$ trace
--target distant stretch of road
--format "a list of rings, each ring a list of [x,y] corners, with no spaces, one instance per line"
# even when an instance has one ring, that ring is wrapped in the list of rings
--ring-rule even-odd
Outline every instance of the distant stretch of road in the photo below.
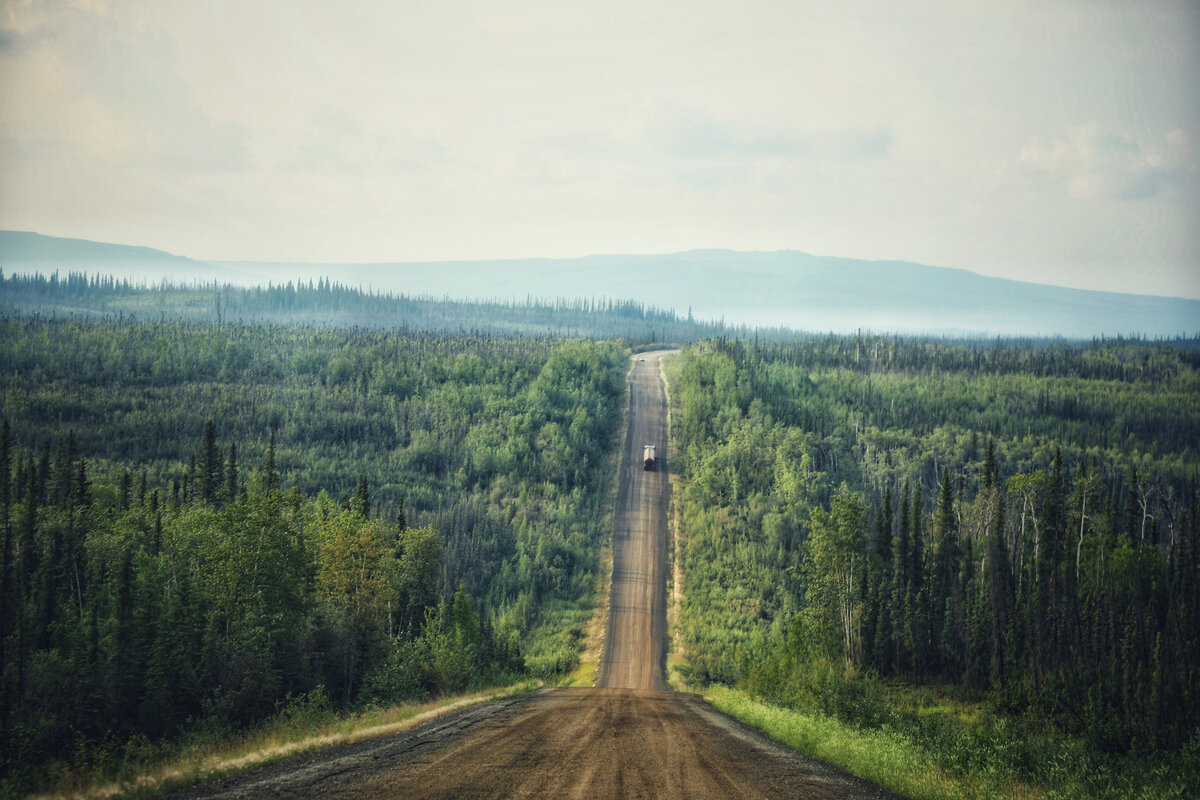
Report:
[[[667,413],[659,362],[662,353],[649,353],[636,360],[630,379],[630,416],[622,461],[613,537],[613,575],[605,644],[598,671],[597,687],[654,690],[666,690],[665,665],[667,642],[666,617],[666,586],[669,485],[667,477]],[[643,468],[643,446],[655,446],[656,464],[652,471]]]
[[[670,691],[665,680],[668,465],[665,400],[659,366],[663,353],[647,353],[634,362],[631,380],[631,412],[624,449],[613,539],[613,579],[605,645],[595,689],[548,689],[459,711],[401,733],[295,758],[177,794],[178,798],[517,798],[893,798],[891,794],[825,764],[794,753],[707,705],[695,695]],[[656,445],[656,470],[643,471],[643,445]]]

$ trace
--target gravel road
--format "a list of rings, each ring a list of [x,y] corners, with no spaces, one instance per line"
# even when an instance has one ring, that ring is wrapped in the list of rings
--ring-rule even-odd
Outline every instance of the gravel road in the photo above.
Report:
[[[821,762],[796,754],[706,704],[695,695],[670,691],[665,680],[667,503],[666,409],[659,369],[660,353],[646,353],[635,362],[631,380],[631,408],[614,529],[614,570],[605,646],[595,689],[546,689],[454,712],[404,732],[297,757],[172,795],[176,798],[519,798],[895,798],[890,793]],[[655,444],[658,469],[642,470],[643,445]]]

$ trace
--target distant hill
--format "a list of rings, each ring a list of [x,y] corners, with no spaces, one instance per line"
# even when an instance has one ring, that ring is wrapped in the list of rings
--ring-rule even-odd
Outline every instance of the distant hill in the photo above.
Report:
[[[675,310],[679,315],[752,327],[844,332],[859,329],[908,333],[995,336],[1061,336],[1069,338],[1138,334],[1163,338],[1200,333],[1200,301],[1063,288],[983,276],[969,271],[898,261],[868,261],[813,255],[797,251],[757,252],[702,250],[666,255],[600,255],[581,258],[367,264],[328,264],[194,261],[161,251],[0,231],[0,267],[6,271],[64,269],[100,272],[141,280],[214,281],[244,286],[326,277],[352,287],[417,297],[510,301],[567,298],[633,300],[648,306]]]
[[[167,262],[181,265],[191,260],[147,247],[112,244],[79,239],[52,237],[30,232],[16,231],[0,231],[0,261],[13,264],[46,263],[81,264],[115,262],[124,263]]]
[[[844,332],[864,330],[961,335],[1063,336],[1070,338],[1134,334],[1167,337],[1200,332],[1200,301],[1073,289],[988,277],[964,270],[897,261],[868,261],[812,255],[798,251],[750,252],[703,250],[665,255],[601,255],[582,258],[354,265],[230,264],[237,271],[256,269],[267,275],[322,274],[352,286],[441,297],[522,300],[526,298],[625,298],[703,319],[756,327],[785,327],[799,330]]]
[[[253,282],[253,276],[238,275],[224,267],[194,260],[148,247],[106,243],[80,239],[53,237],[24,231],[0,231],[0,267],[8,274],[34,272],[51,273],[55,271],[111,274],[119,277],[152,282],[165,278],[183,282],[194,280],[219,280],[244,285]]]

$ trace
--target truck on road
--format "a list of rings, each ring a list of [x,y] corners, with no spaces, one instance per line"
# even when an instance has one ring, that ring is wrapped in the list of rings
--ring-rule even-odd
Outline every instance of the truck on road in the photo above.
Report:
[[[653,470],[655,467],[655,446],[648,444],[644,446],[643,460],[644,464],[644,470]]]

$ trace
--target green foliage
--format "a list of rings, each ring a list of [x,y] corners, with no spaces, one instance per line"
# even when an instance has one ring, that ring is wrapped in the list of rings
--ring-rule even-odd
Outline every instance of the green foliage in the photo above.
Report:
[[[353,329],[393,330],[399,325],[407,331],[484,332],[505,336],[583,336],[622,339],[640,348],[746,331],[677,315],[674,310],[652,307],[633,300],[599,299],[535,299],[476,302],[392,294],[354,288],[325,279],[248,288],[216,284],[176,285],[166,281],[151,286],[87,273],[4,275],[0,270],[0,314],[101,319],[117,317],[223,324],[229,320],[258,324]],[[326,359],[316,356],[297,359],[298,372],[326,371],[338,383],[347,383],[354,373],[351,359]]]
[[[841,698],[826,705],[868,709],[868,713],[832,714],[811,705],[783,707],[758,701],[745,692],[721,686],[710,687],[704,694],[717,708],[767,732],[773,738],[800,751],[839,766],[907,797],[935,800],[986,799],[998,797],[1110,798],[1114,800],[1194,797],[1200,789],[1200,760],[1195,750],[1149,756],[1099,753],[1034,720],[986,718],[981,722],[964,721],[951,705],[938,701],[927,691],[913,691],[898,701],[887,697],[874,681],[846,680],[841,670],[816,669],[830,685],[818,687],[815,697]]]
[[[861,726],[899,725],[890,704],[862,675],[942,685],[984,700],[1001,716],[1040,718],[1098,752],[1177,750],[1196,738],[1200,714],[1198,558],[1200,374],[1196,351],[1136,340],[1027,346],[1004,342],[971,344],[860,336],[806,338],[784,345],[718,341],[687,347],[671,369],[672,423],[685,471],[681,495],[682,633],[695,678],[745,686],[758,697],[839,717]]]
[[[494,631],[486,619],[480,617],[464,587],[460,586],[449,603],[442,599],[436,607],[427,607],[419,636],[409,639],[398,637],[391,642],[391,649],[383,663],[367,676],[366,699],[379,701],[394,701],[396,697],[419,698],[450,694],[512,680],[524,672],[525,667],[514,630]]]
[[[608,452],[615,443],[627,356],[613,343],[237,326],[25,320],[0,320],[0,368],[4,423],[0,476],[4,540],[0,586],[5,612],[0,623],[0,746],[6,769],[20,763],[28,770],[99,742],[176,736],[197,728],[242,729],[303,701],[306,715],[323,702],[337,709],[439,695],[548,669],[541,655],[528,665],[523,653],[555,650],[554,671],[570,669],[578,652],[578,609],[593,606]]]
[[[815,507],[811,512],[809,536],[803,544],[801,570],[805,595],[802,616],[804,626],[816,652],[829,659],[844,660],[847,665],[861,663],[863,587],[866,563],[863,534],[865,511],[861,500],[843,486],[833,498],[830,511]]]

